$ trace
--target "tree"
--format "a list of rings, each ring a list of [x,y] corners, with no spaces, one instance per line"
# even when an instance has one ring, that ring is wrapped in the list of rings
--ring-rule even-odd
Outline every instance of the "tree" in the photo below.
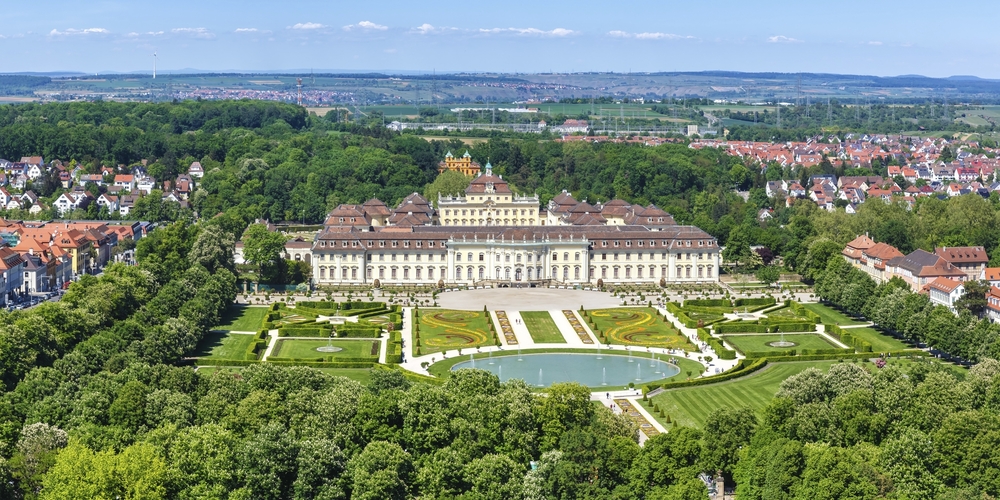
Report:
[[[436,206],[439,194],[443,196],[463,195],[465,191],[469,186],[472,179],[457,171],[448,170],[440,174],[429,184],[424,189],[423,194],[426,199]]]
[[[132,500],[155,500],[167,498],[166,484],[169,478],[166,464],[151,444],[139,443],[128,447],[118,454],[111,451],[94,452],[87,447],[73,442],[59,454],[54,465],[44,479],[41,499],[116,498]]]
[[[541,399],[535,409],[536,420],[541,424],[542,436],[540,447],[543,451],[554,448],[558,442],[563,432],[578,426],[589,424],[593,418],[594,409],[590,401],[590,393],[587,388],[575,383],[556,383],[550,387],[547,396]]]
[[[770,286],[777,282],[780,278],[780,269],[776,266],[769,266],[762,266],[755,271],[755,277],[767,286]]]
[[[265,224],[251,224],[245,232],[242,239],[244,246],[243,251],[244,259],[249,263],[257,266],[259,275],[263,275],[265,267],[272,265],[279,261],[284,250],[285,238],[281,233],[269,231]]]
[[[205,225],[199,233],[188,256],[192,263],[202,265],[210,272],[214,272],[219,269],[226,269],[234,273],[236,272],[234,258],[235,238],[230,234],[225,232],[218,225]]]
[[[957,309],[965,309],[975,316],[981,317],[986,309],[987,303],[986,295],[990,290],[991,286],[988,282],[977,280],[966,280],[963,284],[965,290],[962,296],[956,301],[955,305]]]
[[[701,459],[704,467],[711,471],[720,470],[729,475],[738,461],[739,449],[749,443],[758,425],[757,418],[753,409],[745,407],[736,409],[724,408],[718,408],[710,413],[706,421],[704,432],[704,441]]]
[[[351,498],[359,500],[402,500],[408,497],[409,484],[413,470],[412,457],[397,444],[384,441],[373,441],[368,444],[361,453],[357,455],[348,462],[348,469],[353,479]]]
[[[730,232],[726,241],[725,247],[722,253],[722,258],[727,261],[734,263],[737,267],[748,262],[751,257],[750,241],[752,229],[746,224],[742,224],[733,228]]]

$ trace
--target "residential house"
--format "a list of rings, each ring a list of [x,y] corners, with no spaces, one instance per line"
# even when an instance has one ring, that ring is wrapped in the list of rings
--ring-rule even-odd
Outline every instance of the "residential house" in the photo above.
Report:
[[[133,194],[125,195],[119,198],[119,213],[121,217],[126,217],[130,214],[131,210],[134,206],[139,197]]]
[[[195,161],[189,166],[188,173],[191,177],[201,178],[204,176],[205,172],[200,162]]]
[[[156,186],[156,181],[154,178],[147,176],[143,176],[143,177],[136,179],[136,190],[144,194],[149,194]]]
[[[39,198],[32,190],[28,190],[21,194],[20,199],[22,203],[22,206],[26,206],[30,205],[37,204]]]
[[[953,313],[956,312],[955,304],[963,295],[965,291],[963,284],[961,282],[942,277],[938,277],[926,285],[924,289],[928,294],[931,303],[937,305],[942,305],[949,308]]]
[[[935,254],[919,249],[907,255],[894,257],[885,263],[886,269],[885,274],[887,278],[899,277],[908,284],[913,292],[919,292],[929,283],[935,279],[941,277],[947,278],[957,281],[965,281],[967,275],[962,271]]]
[[[104,177],[98,174],[85,174],[80,176],[79,181],[80,185],[84,185],[88,183],[93,183],[98,186],[102,186],[105,184]]]
[[[24,260],[18,252],[14,251],[11,247],[5,245],[0,248],[0,274],[2,274],[3,281],[0,285],[0,292],[2,292],[2,299],[0,299],[0,304],[6,304],[14,295],[22,292],[24,276],[23,277]]]
[[[986,316],[995,323],[1000,323],[1000,288],[994,285],[990,287],[990,289],[987,294]]]
[[[67,193],[60,194],[60,197],[53,203],[60,216],[64,216],[76,209],[82,209],[86,208],[90,201],[89,196],[85,193]]]
[[[119,174],[114,177],[114,185],[120,187],[120,188],[130,192],[135,191],[135,180],[133,175],[129,174]]]
[[[96,202],[100,206],[107,207],[108,213],[114,213],[119,211],[118,197],[110,194],[104,193],[99,196]]]
[[[176,178],[175,187],[176,191],[180,194],[183,199],[187,200],[190,194],[195,189],[195,183],[189,175],[181,174]]]
[[[861,268],[863,265],[863,252],[874,246],[877,243],[866,234],[857,237],[846,245],[842,253],[845,259],[855,268]]]
[[[903,257],[903,254],[893,246],[885,243],[876,243],[869,248],[862,251],[862,264],[861,269],[871,276],[877,283],[882,283],[889,280],[892,276],[888,272],[888,264],[891,260]]]
[[[957,268],[966,273],[968,280],[977,280],[982,274],[989,260],[985,248],[978,246],[973,247],[940,247],[936,248],[934,253]]]
[[[995,287],[1000,287],[1000,267],[985,267],[982,272],[978,278],[979,280],[984,281]]]

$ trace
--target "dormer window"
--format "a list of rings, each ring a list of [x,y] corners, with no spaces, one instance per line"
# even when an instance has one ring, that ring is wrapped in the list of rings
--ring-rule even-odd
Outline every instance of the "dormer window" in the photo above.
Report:
[[[397,247],[398,243],[397,241],[392,241],[390,246],[394,248]]]
[[[384,240],[380,240],[379,243],[379,247],[383,247],[385,246],[385,242]]]

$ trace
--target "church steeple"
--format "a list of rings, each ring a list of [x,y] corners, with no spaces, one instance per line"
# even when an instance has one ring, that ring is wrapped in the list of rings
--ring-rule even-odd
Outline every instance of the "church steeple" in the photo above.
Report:
[[[489,161],[488,161],[484,168],[485,168],[485,175],[489,176],[492,175],[492,167]]]

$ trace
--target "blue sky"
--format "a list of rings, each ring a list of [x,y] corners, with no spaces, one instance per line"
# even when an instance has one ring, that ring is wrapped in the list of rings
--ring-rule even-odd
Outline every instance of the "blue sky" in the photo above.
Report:
[[[0,72],[73,70],[86,72],[151,70],[153,51],[159,54],[159,69],[286,70],[294,69],[525,72],[614,71],[687,71],[710,70],[855,73],[880,75],[921,74],[929,76],[970,75],[1000,79],[1000,40],[993,25],[995,5],[982,1],[963,1],[959,11],[938,0],[805,2],[788,0],[681,2],[671,0],[602,2],[586,1],[381,1],[349,2],[328,0],[244,1],[178,0],[160,1],[6,1],[0,9]]]

